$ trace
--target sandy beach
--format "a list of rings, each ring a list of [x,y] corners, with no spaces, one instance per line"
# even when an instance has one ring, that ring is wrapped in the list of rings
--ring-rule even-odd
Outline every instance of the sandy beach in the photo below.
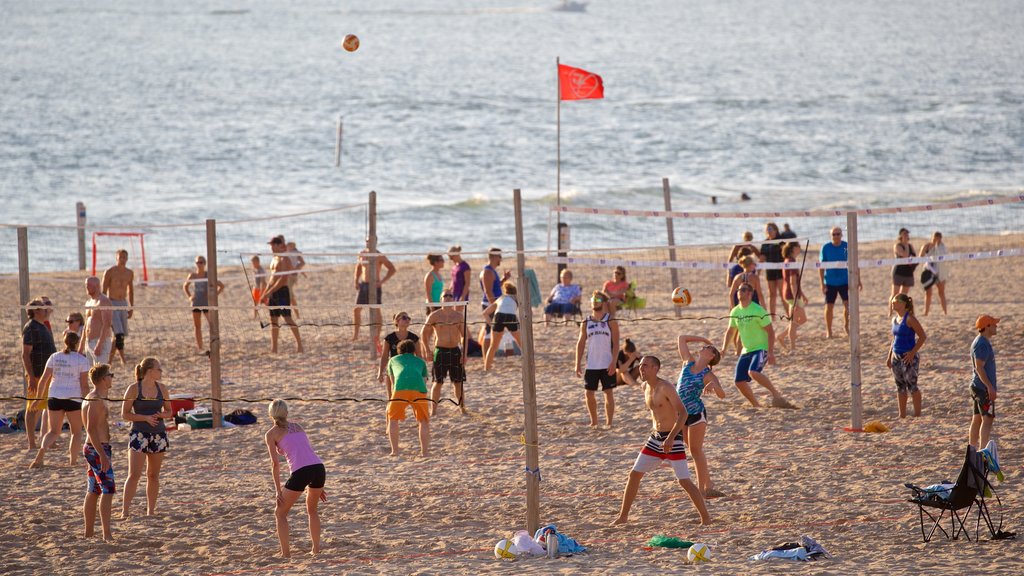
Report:
[[[582,384],[571,371],[578,326],[543,325],[541,308],[534,309],[541,466],[541,519],[580,541],[589,551],[572,557],[504,562],[494,559],[494,543],[526,527],[521,357],[497,358],[494,371],[485,373],[479,357],[468,361],[467,416],[445,402],[432,422],[432,457],[419,458],[412,418],[401,427],[404,455],[389,458],[382,402],[291,402],[292,420],[302,424],[327,468],[328,502],[321,506],[323,552],[310,558],[305,511],[298,505],[291,514],[293,559],[280,560],[273,519],[274,495],[263,434],[269,426],[265,403],[230,402],[223,412],[246,407],[259,417],[258,425],[228,429],[171,432],[157,515],[146,517],[142,483],[129,521],[115,521],[113,544],[81,536],[85,468],[62,465],[70,435],[64,432],[42,470],[29,470],[24,434],[0,435],[0,503],[0,573],[7,574],[293,574],[666,573],[686,570],[684,551],[643,548],[650,537],[661,533],[710,544],[714,561],[699,570],[713,573],[948,574],[1024,572],[1019,541],[945,541],[940,537],[924,545],[904,481],[924,485],[955,478],[963,459],[970,416],[970,349],[976,316],[985,313],[1003,318],[994,342],[998,360],[999,395],[994,435],[1007,481],[996,484],[1005,530],[1018,531],[1024,499],[1021,476],[1024,399],[1018,385],[1024,369],[1021,302],[1015,288],[1024,282],[1019,257],[949,263],[948,316],[934,301],[930,315],[923,316],[924,291],[917,285],[911,292],[929,339],[921,352],[922,417],[898,420],[893,376],[887,371],[889,267],[864,269],[861,315],[864,420],[884,422],[889,434],[850,433],[850,353],[837,304],[837,338],[825,340],[816,272],[805,276],[803,285],[811,300],[797,351],[781,354],[767,374],[799,410],[748,407],[732,383],[733,354],[717,369],[728,397],[707,399],[709,422],[706,445],[713,481],[727,496],[708,501],[712,525],[698,526],[698,516],[666,467],[647,475],[627,526],[613,527],[626,477],[651,425],[639,388],[617,389],[614,428],[593,430],[586,425]],[[223,267],[222,364],[225,398],[383,398],[364,330],[358,343],[351,343],[351,266],[320,270],[314,263],[297,287],[306,354],[294,355],[291,335],[282,330],[280,356],[269,355],[269,331],[253,318],[239,266]],[[153,269],[154,285],[139,288],[128,348],[129,367],[149,354],[161,359],[170,393],[209,396],[209,360],[194,350],[190,309],[179,287],[187,270]],[[676,319],[669,298],[668,272],[638,274],[649,307],[621,320],[621,334],[635,340],[642,352],[661,357],[663,378],[675,382],[680,366],[674,339],[681,333],[703,335],[720,344],[726,325],[722,273],[684,272],[682,276],[695,301]],[[398,273],[384,288],[385,318],[402,308],[413,314],[413,332],[422,329],[424,262],[397,261]],[[0,365],[3,397],[22,393],[16,280],[2,280],[3,329],[12,342]],[[32,294],[48,294],[55,302],[54,329],[86,299],[81,275],[44,274],[32,277]],[[836,559],[804,564],[749,562],[750,555],[805,534],[817,539]],[[946,238],[952,253],[1022,246],[1019,236]],[[127,469],[127,429],[114,427],[115,512]],[[608,268],[577,269],[576,279],[588,293],[611,274]],[[550,289],[554,266],[533,258],[544,294]],[[862,258],[887,256],[890,244],[862,246]],[[116,364],[115,396],[128,384],[128,370]],[[474,285],[469,321],[479,322],[479,285]],[[21,404],[4,400],[0,413],[12,416]],[[515,269],[515,260],[507,246],[504,268]],[[475,276],[484,262],[471,258]]]

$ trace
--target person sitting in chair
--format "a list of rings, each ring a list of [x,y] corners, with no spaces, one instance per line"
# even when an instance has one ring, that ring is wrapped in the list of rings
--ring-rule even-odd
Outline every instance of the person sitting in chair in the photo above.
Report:
[[[560,274],[560,282],[553,287],[547,301],[545,309],[545,323],[549,323],[553,316],[560,315],[567,322],[576,314],[580,313],[580,304],[582,296],[582,287],[578,284],[573,284],[573,273],[567,269],[563,269]]]

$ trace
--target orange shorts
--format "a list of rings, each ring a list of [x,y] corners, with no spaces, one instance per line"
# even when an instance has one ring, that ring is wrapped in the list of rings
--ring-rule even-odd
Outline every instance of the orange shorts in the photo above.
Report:
[[[430,402],[426,400],[428,394],[412,390],[400,390],[394,392],[392,396],[392,401],[388,402],[387,413],[388,419],[402,421],[406,419],[406,410],[411,407],[418,422],[428,422],[430,413]]]
[[[259,304],[261,300],[262,293],[260,289],[258,288],[253,288],[252,291],[252,296],[254,304]]]

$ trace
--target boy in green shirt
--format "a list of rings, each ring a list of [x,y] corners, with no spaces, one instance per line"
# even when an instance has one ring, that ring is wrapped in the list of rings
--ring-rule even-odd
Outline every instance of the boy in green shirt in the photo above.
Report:
[[[735,369],[735,384],[743,396],[755,407],[761,406],[749,386],[752,379],[770,391],[773,407],[794,408],[778,391],[767,376],[762,371],[765,366],[775,362],[773,350],[775,339],[771,317],[763,307],[752,301],[753,287],[745,282],[738,288],[739,304],[731,310],[729,325],[723,345],[723,351],[737,331],[743,346],[742,352]]]
[[[391,447],[391,456],[399,455],[399,421],[405,420],[407,407],[411,407],[418,423],[421,455],[429,456],[429,422],[430,410],[427,398],[427,383],[428,373],[425,361],[415,354],[416,344],[411,340],[407,339],[400,342],[397,348],[398,354],[389,360],[387,370],[393,384],[393,391],[387,407],[388,427],[388,436]]]

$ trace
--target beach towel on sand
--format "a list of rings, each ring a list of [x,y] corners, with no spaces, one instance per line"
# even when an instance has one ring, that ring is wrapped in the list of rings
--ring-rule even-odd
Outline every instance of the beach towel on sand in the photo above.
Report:
[[[562,533],[558,532],[554,524],[550,524],[540,528],[535,533],[534,540],[539,543],[545,542],[545,536],[548,532],[552,532],[557,536],[558,542],[558,553],[565,555],[585,552],[587,549],[574,539]]]

